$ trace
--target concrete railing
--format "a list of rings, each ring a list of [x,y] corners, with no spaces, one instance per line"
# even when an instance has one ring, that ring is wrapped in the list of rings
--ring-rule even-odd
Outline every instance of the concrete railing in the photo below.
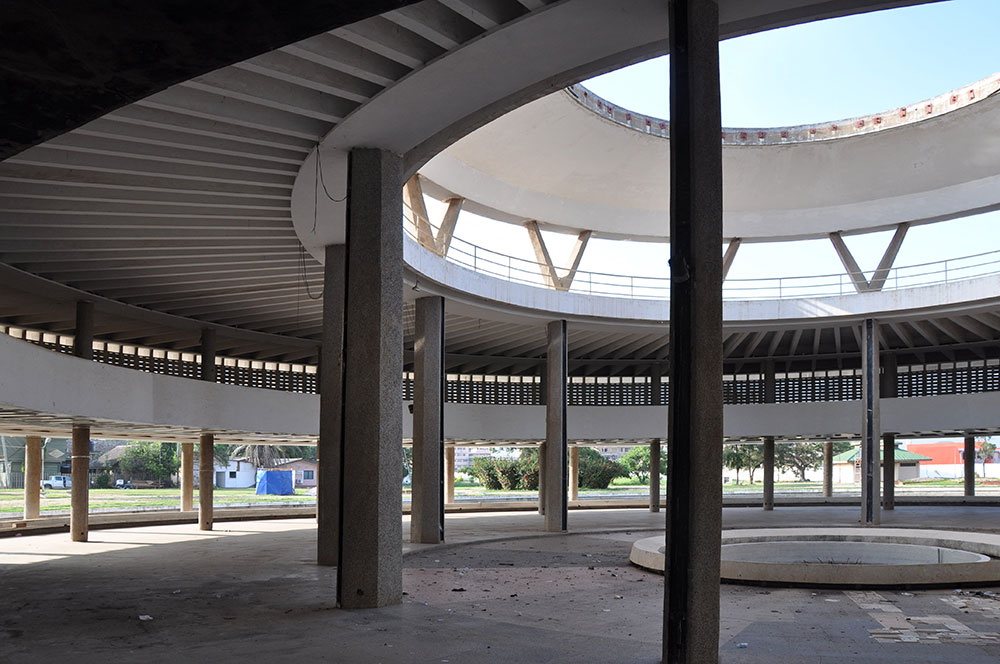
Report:
[[[748,279],[727,279],[723,286],[723,299],[730,302],[811,298],[850,295],[856,292],[851,273],[846,271],[837,273],[790,277],[767,277]],[[1000,274],[1000,249],[938,261],[895,267],[890,270],[882,290],[888,291],[946,284]],[[454,237],[446,255],[445,260],[484,275],[516,283],[553,290],[543,276],[548,267],[534,261],[516,257]],[[630,299],[665,300],[669,298],[670,278],[596,272],[577,270],[569,290],[580,294]],[[413,241],[420,242],[410,220],[404,216],[404,231]],[[560,274],[565,274],[569,269],[556,267]]]
[[[829,140],[872,133],[895,127],[911,124],[942,115],[977,102],[1000,90],[1000,74],[994,74],[976,82],[916,103],[877,113],[839,120],[794,126],[747,128],[723,128],[721,139],[724,146],[775,145]],[[616,105],[578,84],[566,88],[568,95],[585,107],[618,124],[654,136],[669,138],[670,121],[637,113]]]

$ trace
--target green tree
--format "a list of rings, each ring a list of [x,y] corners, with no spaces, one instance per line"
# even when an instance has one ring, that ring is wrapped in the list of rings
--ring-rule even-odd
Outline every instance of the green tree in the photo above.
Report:
[[[983,469],[982,476],[986,478],[986,463],[988,459],[992,459],[997,448],[996,444],[991,441],[991,437],[987,437],[987,439],[980,443],[980,452],[982,456]]]
[[[823,443],[789,443],[775,445],[775,465],[782,470],[793,470],[799,475],[799,481],[807,481],[806,474],[808,470],[821,467],[823,460]]]
[[[583,488],[606,489],[614,478],[628,475],[627,471],[622,464],[603,457],[594,448],[580,447],[579,452],[578,479],[579,486]]]
[[[171,476],[179,470],[179,461],[176,454],[176,445],[171,443],[166,444],[134,441],[128,444],[127,448],[119,459],[119,468],[131,479],[149,479],[169,481]]]
[[[723,462],[725,467],[733,469],[736,473],[736,484],[739,485],[739,470],[748,470],[750,484],[753,484],[753,475],[756,469],[761,466],[763,459],[763,453],[762,446],[750,444],[736,444],[734,445],[725,445],[723,449]]]
[[[632,447],[628,452],[621,457],[620,462],[630,476],[635,477],[640,483],[646,483],[649,479],[651,471],[651,453],[649,445]],[[660,475],[666,474],[667,465],[665,455],[666,450],[665,445],[661,451],[660,466]]]
[[[402,468],[403,472],[402,477],[405,479],[412,471],[412,466],[413,452],[412,447],[403,447],[402,452]]]

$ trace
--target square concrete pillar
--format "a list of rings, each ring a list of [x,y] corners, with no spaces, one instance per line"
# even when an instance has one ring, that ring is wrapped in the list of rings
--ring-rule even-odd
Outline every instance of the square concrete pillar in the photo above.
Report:
[[[204,328],[201,334],[200,353],[201,357],[200,372],[200,379],[211,382],[216,382],[217,378],[217,368],[216,364],[217,346],[217,334],[215,329],[211,328]]]
[[[194,484],[194,443],[180,443],[181,458],[180,471],[181,495],[181,503],[180,510],[183,512],[190,512],[194,510],[193,500]]]
[[[90,425],[74,425],[72,429],[71,458],[71,519],[70,528],[72,541],[86,542],[88,538],[89,524],[89,477],[90,455]]]
[[[718,5],[712,0],[669,0],[670,86],[670,294],[670,325],[667,520],[663,661],[672,663],[713,664],[718,661],[722,492],[720,488],[723,432],[722,365],[722,184],[721,121],[718,54],[719,28]]]
[[[443,435],[444,411],[444,297],[419,297],[415,304],[413,442],[410,538],[413,543],[436,544],[444,540],[444,450]]]
[[[403,367],[402,345],[403,275],[401,218],[402,204],[402,158],[398,155],[378,149],[354,149],[349,156],[346,294],[344,335],[343,460],[341,475],[341,523],[338,586],[338,600],[342,608],[375,608],[402,602],[401,502],[402,468],[402,416],[400,406],[400,384]]]
[[[883,433],[882,470],[883,470],[882,507],[885,510],[894,510],[895,461],[895,434],[891,433]]]
[[[26,440],[24,463],[24,519],[38,519],[40,515],[40,486],[42,478],[43,461],[42,456],[42,437],[29,435]]]
[[[455,448],[452,444],[445,447],[445,500],[446,504],[451,504],[455,502]]]
[[[964,438],[964,496],[975,496],[975,463],[976,459],[975,444],[975,435],[966,435]]]
[[[76,304],[76,311],[73,352],[76,357],[89,360],[93,358],[94,324],[94,307],[93,302],[79,300]]]
[[[568,481],[569,487],[569,500],[575,501],[579,499],[579,447],[575,445],[569,449],[569,477]]]
[[[661,440],[657,438],[650,441],[650,464],[649,487],[649,506],[650,512],[660,512],[660,481],[661,477],[660,473],[661,457]]]
[[[199,440],[199,529],[209,531],[213,529],[214,511],[214,487],[215,475],[214,466],[215,462],[214,453],[214,433],[201,433]]]
[[[545,531],[556,532],[567,530],[568,511],[567,472],[568,453],[567,444],[567,375],[568,353],[566,320],[551,321],[547,327],[547,347],[546,358],[547,380],[546,419],[546,440],[540,457],[544,456]]]
[[[879,367],[878,323],[873,319],[865,319],[862,323],[862,434],[861,444],[862,525],[875,526],[880,524],[879,471],[880,456],[879,452],[880,428],[879,387],[880,378]]]
[[[763,363],[762,372],[763,370],[763,403],[776,403],[776,370],[774,361],[768,360]]]
[[[343,353],[346,264],[347,260],[346,245],[328,245],[325,250],[323,302],[323,328],[319,370],[320,412],[319,438],[317,444],[317,565],[337,566],[339,557],[341,486],[343,418]]]
[[[892,353],[886,353],[881,357],[880,398],[898,398],[898,360],[896,354]]]
[[[824,497],[831,497],[833,489],[833,442],[823,442],[823,493]]]
[[[543,440],[538,446],[538,464],[539,468],[538,481],[538,513],[544,516],[546,509],[546,494],[545,490],[546,474],[546,446]]]
[[[768,436],[764,438],[763,447],[763,510],[771,512],[774,508],[774,481],[775,459],[775,441],[773,436]]]

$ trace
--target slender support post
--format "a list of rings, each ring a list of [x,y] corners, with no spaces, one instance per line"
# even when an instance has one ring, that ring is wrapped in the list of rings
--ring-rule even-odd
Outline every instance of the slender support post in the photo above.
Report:
[[[216,356],[217,352],[217,337],[216,330],[212,328],[203,328],[201,335],[200,353],[201,355],[200,376],[201,380],[212,382],[216,382],[217,376]]]
[[[567,329],[566,320],[551,321],[547,327],[547,347],[546,364],[548,375],[547,385],[548,393],[546,412],[546,441],[543,449],[545,460],[545,530],[555,532],[567,530],[568,505],[567,466],[568,457],[567,444]]]
[[[42,478],[43,461],[42,456],[42,440],[40,436],[28,435],[26,439],[26,443],[24,463],[24,519],[38,519],[40,515],[40,486]]]
[[[730,270],[742,241],[741,238],[732,238],[729,243],[723,257],[723,280],[725,280]]]
[[[650,441],[650,464],[649,487],[649,511],[655,513],[660,511],[660,481],[661,477],[660,473],[661,457],[661,439],[657,438]]]
[[[92,302],[86,301],[78,301],[76,304],[76,316],[73,351],[75,356],[80,358],[89,360],[93,358],[94,324],[94,306]]]
[[[546,509],[546,497],[545,486],[547,474],[546,469],[546,445],[543,440],[538,447],[539,478],[538,487],[538,513],[544,516]]]
[[[823,493],[824,497],[831,497],[833,492],[833,442],[823,442]]]
[[[895,434],[891,433],[883,433],[882,469],[883,471],[882,506],[883,510],[894,510],[895,465]]]
[[[880,359],[881,363],[880,398],[898,398],[898,360],[896,354],[892,353],[886,353]]]
[[[975,435],[965,435],[964,440],[964,496],[975,496],[975,463],[976,459],[975,444]]]
[[[214,433],[201,433],[199,441],[199,529],[209,531],[213,529],[214,507],[214,486],[215,474],[214,467],[215,463],[214,454]]]
[[[402,478],[402,426],[399,385],[403,367],[403,285],[402,234],[399,227],[402,204],[402,157],[379,149],[353,149],[349,156],[348,183],[346,300],[344,333],[343,454],[341,489],[338,583],[337,598],[342,609],[378,608],[402,602],[402,507],[400,497]]]
[[[453,504],[455,501],[455,448],[452,444],[445,447],[445,504]]]
[[[776,403],[776,374],[775,363],[769,360],[763,363],[763,403]]]
[[[89,524],[89,476],[90,454],[90,425],[74,425],[72,429],[71,480],[71,521],[70,528],[72,541],[84,542],[88,540]]]
[[[415,304],[413,446],[410,539],[413,543],[436,544],[444,540],[444,453],[443,432],[444,412],[443,408],[444,374],[444,298],[435,296],[418,298]]]
[[[878,469],[880,428],[878,326],[874,319],[865,319],[862,324],[862,425],[861,458],[862,508],[861,523],[867,526],[875,526],[880,523],[879,478]]]
[[[773,436],[768,436],[764,438],[763,449],[763,511],[772,511],[774,508],[774,480],[775,458],[775,441]]]
[[[194,443],[181,443],[180,447],[181,451],[181,466],[180,471],[181,493],[181,503],[180,510],[183,512],[192,512],[194,509],[193,499],[194,489]]]
[[[718,488],[722,469],[722,255],[722,188],[721,121],[718,54],[719,18],[717,3],[711,0],[672,0],[668,1],[670,57],[670,234],[671,241],[670,386],[668,436],[668,483],[663,661],[673,664],[713,664],[718,662],[722,491]]]
[[[323,327],[319,375],[320,397],[320,413],[317,473],[317,564],[325,566],[338,565],[339,547],[341,488],[343,407],[343,350],[346,262],[346,245],[328,245],[325,249],[323,304]]]
[[[662,379],[664,368],[662,365],[656,364],[651,368],[651,405],[656,406],[662,406],[667,404],[663,394],[663,383]]]
[[[579,447],[575,445],[569,449],[569,500],[576,501],[579,499]]]

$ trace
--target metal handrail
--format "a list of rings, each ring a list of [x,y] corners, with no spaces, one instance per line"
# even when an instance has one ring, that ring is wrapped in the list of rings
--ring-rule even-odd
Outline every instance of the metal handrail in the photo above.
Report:
[[[765,277],[746,279],[727,279],[723,286],[723,299],[730,301],[788,299],[833,296],[854,293],[853,274],[845,271],[840,273],[787,277]],[[882,290],[898,290],[956,282],[1000,273],[1000,249],[966,256],[891,268]],[[543,275],[548,268],[535,261],[516,257],[483,247],[454,236],[444,259],[479,273],[517,283],[552,289]],[[569,292],[633,299],[660,300],[669,299],[670,277],[641,276],[577,270]],[[404,230],[414,241],[419,242],[413,221],[404,213]],[[569,269],[557,267],[564,275]]]

